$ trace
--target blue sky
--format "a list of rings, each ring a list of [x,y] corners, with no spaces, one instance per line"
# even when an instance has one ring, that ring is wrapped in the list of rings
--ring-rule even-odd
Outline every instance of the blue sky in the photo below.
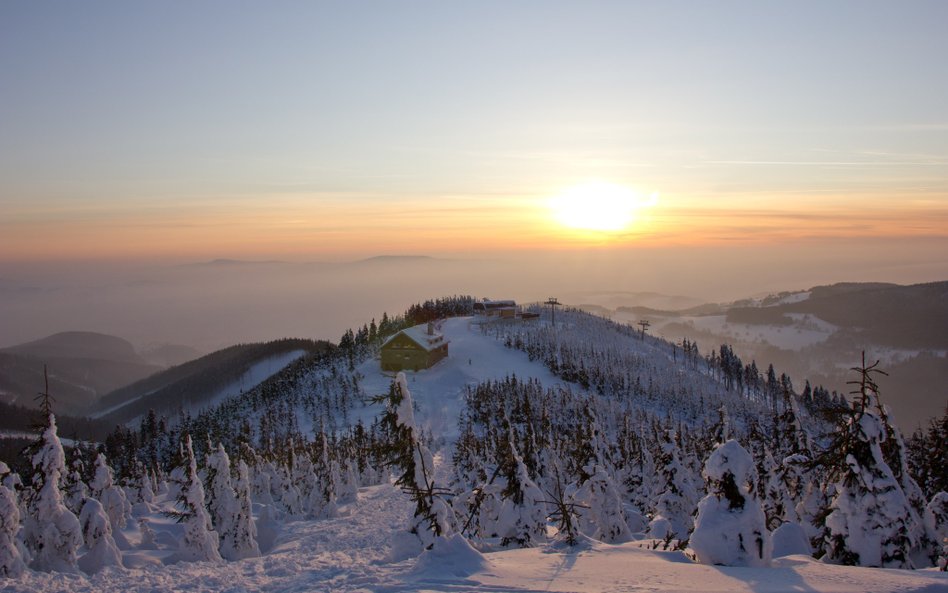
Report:
[[[653,224],[615,242],[618,247],[645,235],[654,242],[675,239],[666,229],[687,223],[697,236],[748,238],[759,217],[806,216],[833,229],[843,212],[860,207],[871,213],[863,235],[871,237],[895,210],[900,236],[933,235],[948,216],[948,90],[943,61],[948,54],[948,3],[942,2],[857,2],[6,2],[0,5],[0,222],[12,258],[56,258],[88,245],[89,257],[108,254],[101,237],[122,238],[121,229],[160,226],[134,250],[139,255],[174,255],[233,254],[235,246],[220,237],[236,231],[253,234],[254,254],[287,254],[290,246],[272,239],[290,221],[310,229],[293,237],[300,256],[354,250],[361,233],[401,224],[393,208],[439,211],[426,224],[443,224],[472,244],[487,232],[485,220],[470,214],[471,205],[512,221],[496,232],[535,248],[558,237],[534,206],[557,192],[588,179],[601,179],[663,196]],[[442,238],[409,245],[392,233],[372,244],[374,250],[445,250]],[[173,227],[179,249],[169,252],[160,239]],[[325,223],[336,230],[337,250],[329,249]],[[73,247],[50,244],[49,236],[68,237]],[[719,218],[748,221],[722,230]],[[274,218],[256,230],[252,221]]]

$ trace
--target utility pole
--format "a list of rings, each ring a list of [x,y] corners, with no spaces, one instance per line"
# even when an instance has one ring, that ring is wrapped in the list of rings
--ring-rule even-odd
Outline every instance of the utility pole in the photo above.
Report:
[[[643,319],[637,324],[642,327],[641,332],[641,338],[644,342],[644,338],[645,332],[649,327],[651,323],[647,320]]]
[[[551,297],[544,303],[551,306],[551,324],[555,329],[555,307],[560,304],[556,297]]]

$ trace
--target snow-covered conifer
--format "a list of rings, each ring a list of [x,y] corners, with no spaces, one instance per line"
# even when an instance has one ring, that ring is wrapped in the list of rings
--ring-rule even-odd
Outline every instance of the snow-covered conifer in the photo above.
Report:
[[[73,572],[77,571],[77,552],[82,543],[80,524],[76,516],[66,508],[59,485],[65,470],[65,457],[63,448],[57,434],[57,428],[54,416],[49,413],[47,426],[42,435],[39,449],[31,459],[34,472],[28,506],[29,515],[24,522],[24,540],[32,556],[31,566],[36,570],[47,571]]]
[[[681,462],[674,431],[663,431],[660,444],[660,452],[656,459],[660,474],[659,478],[661,483],[653,506],[654,510],[649,527],[649,537],[662,539],[684,538],[690,530],[692,525],[691,515],[696,494],[688,475],[688,471]]]
[[[912,532],[912,536],[917,542],[916,547],[912,552],[913,563],[917,566],[922,566],[936,557],[940,540],[925,518],[927,513],[925,497],[920,487],[910,472],[908,460],[908,452],[900,430],[892,421],[891,411],[881,401],[878,393],[875,393],[877,415],[882,423],[884,436],[880,445],[884,459],[900,486],[913,512],[909,527]]]
[[[336,492],[336,486],[339,481],[338,464],[330,458],[328,441],[324,430],[321,434],[320,454],[316,464],[311,464],[311,470],[314,474],[315,481],[314,486],[309,494],[309,506],[311,515],[317,518],[332,518],[338,514]]]
[[[707,482],[708,494],[699,502],[695,526],[689,544],[700,562],[707,564],[716,564],[734,566],[768,566],[771,560],[772,546],[761,505],[755,494],[755,485],[758,479],[752,456],[736,440],[730,440],[715,449],[707,461],[703,474]]]
[[[898,568],[913,568],[912,552],[920,543],[918,535],[919,519],[885,460],[881,448],[885,435],[884,423],[869,408],[871,396],[879,392],[871,377],[876,365],[868,366],[864,362],[860,368],[859,397],[831,447],[832,459],[842,459],[832,468],[837,478],[835,495],[832,500],[825,520],[826,530],[824,541],[827,561],[841,564]]]
[[[236,505],[236,500],[231,475],[230,460],[222,444],[219,443],[212,453],[207,456],[206,498],[205,503],[213,525],[221,537],[230,529]]]
[[[273,468],[271,462],[259,460],[253,466],[252,491],[253,500],[260,504],[273,504],[274,500],[272,494],[272,478]]]
[[[16,472],[12,472],[7,464],[3,462],[0,462],[0,484],[8,488],[16,497],[23,486],[23,483],[20,477]]]
[[[614,472],[608,457],[607,448],[602,436],[601,430],[592,411],[586,408],[585,412],[589,434],[585,438],[588,444],[580,470],[580,482],[574,496],[575,500],[587,508],[580,513],[579,529],[589,537],[610,543],[618,543],[627,540],[630,536],[621,498],[618,489],[612,476]]]
[[[937,546],[934,554],[935,558],[935,565],[939,567],[942,571],[948,571],[948,492],[942,491],[937,493],[927,505],[925,516],[929,531],[933,534],[935,541],[940,542]]]
[[[156,545],[155,539],[156,534],[153,528],[151,527],[150,522],[145,516],[138,519],[139,526],[139,530],[141,534],[141,541],[139,546],[141,549],[148,550],[155,549]]]
[[[927,505],[927,514],[931,524],[930,526],[939,542],[948,537],[948,492],[943,491],[936,494]]]
[[[70,464],[69,469],[64,478],[64,501],[66,505],[73,513],[77,514],[81,511],[84,501],[90,494],[89,489],[83,480],[84,467],[82,459],[80,455],[76,455]]]
[[[20,526],[20,513],[15,495],[12,490],[0,484],[0,577],[7,577],[14,578],[19,576],[27,569],[16,538]],[[7,474],[9,470],[5,463],[0,462],[0,475]]]
[[[525,464],[517,451],[511,430],[507,440],[504,463],[501,467],[505,485],[500,494],[502,499],[496,522],[496,532],[501,538],[501,545],[506,546],[514,543],[521,547],[530,547],[545,539],[547,512],[544,494],[530,477]]]
[[[259,556],[260,552],[257,542],[257,533],[252,514],[252,508],[250,496],[249,471],[245,462],[242,460],[238,462],[238,478],[235,485],[236,495],[234,499],[230,517],[218,527],[221,534],[220,553],[226,559],[231,561]]]
[[[796,501],[792,498],[791,491],[784,479],[790,479],[797,468],[792,465],[788,468],[786,465],[780,466],[775,462],[769,449],[765,449],[762,462],[763,474],[758,481],[763,487],[760,498],[765,514],[767,527],[772,530],[776,529],[784,522],[799,523],[799,518],[796,511]]]
[[[85,545],[88,551],[78,560],[78,566],[86,573],[93,574],[109,566],[122,567],[122,559],[121,554],[112,535],[111,522],[100,502],[92,498],[87,498],[83,504],[79,517],[79,521],[82,529]]]
[[[129,544],[120,531],[126,526],[131,511],[131,507],[124,490],[114,483],[113,472],[104,455],[100,453],[95,460],[94,476],[90,486],[92,496],[98,499],[106,513],[111,523],[113,536],[120,547],[125,548]]]
[[[178,509],[176,514],[179,520],[185,522],[185,532],[178,558],[193,561],[221,561],[222,559],[218,550],[218,534],[213,529],[210,518],[205,507],[205,493],[203,485],[199,478],[190,435],[186,435],[182,450],[183,454],[183,481],[177,501]]]
[[[348,459],[345,463],[339,476],[340,478],[337,488],[337,502],[341,504],[349,504],[357,501],[359,484],[358,474],[354,459]]]
[[[381,421],[383,428],[387,433],[386,453],[390,465],[398,468],[401,473],[395,480],[395,484],[408,494],[415,504],[413,515],[408,531],[417,537],[423,549],[431,549],[438,539],[449,534],[454,523],[453,511],[433,482],[432,474],[434,470],[433,457],[420,440],[418,430],[414,422],[413,402],[405,374],[400,371],[392,384],[386,401],[387,407]]]
[[[154,502],[155,496],[155,489],[153,476],[140,462],[138,465],[137,477],[134,478],[132,492],[135,503],[143,503],[146,507]]]

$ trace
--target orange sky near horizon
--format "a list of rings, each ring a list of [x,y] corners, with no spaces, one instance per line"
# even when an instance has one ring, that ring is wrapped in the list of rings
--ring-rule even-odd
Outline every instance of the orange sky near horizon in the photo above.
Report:
[[[253,259],[350,259],[382,254],[440,254],[513,253],[517,251],[731,244],[766,245],[814,239],[871,239],[948,238],[948,201],[942,198],[892,199],[876,196],[790,194],[752,199],[742,196],[662,194],[654,205],[638,208],[629,227],[616,231],[589,231],[563,227],[550,207],[550,195],[518,196],[450,196],[414,198],[388,195],[317,195],[301,193],[228,198],[179,200],[144,204],[88,201],[47,206],[41,211],[25,203],[11,209],[0,223],[2,261],[164,259],[184,261],[223,257]]]

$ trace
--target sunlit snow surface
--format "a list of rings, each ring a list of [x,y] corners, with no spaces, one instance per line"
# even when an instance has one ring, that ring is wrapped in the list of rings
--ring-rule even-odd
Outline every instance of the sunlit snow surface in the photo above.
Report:
[[[161,564],[167,550],[134,550],[140,538],[133,520],[125,533],[133,548],[124,552],[125,563],[139,567],[123,570],[108,568],[94,575],[31,572],[18,580],[0,580],[3,592],[142,593],[178,592],[199,593],[288,593],[354,591],[380,593],[447,592],[635,592],[779,593],[790,592],[915,592],[937,593],[948,591],[948,574],[933,570],[909,571],[829,566],[805,556],[776,557],[771,568],[716,567],[693,563],[683,553],[646,550],[647,542],[632,542],[617,546],[585,541],[575,549],[546,547],[482,554],[455,540],[436,553],[397,562],[390,561],[391,534],[405,528],[412,506],[405,495],[388,484],[360,489],[358,501],[341,507],[339,518],[284,523],[274,546],[261,557],[228,563],[181,563],[169,566]],[[529,361],[524,353],[506,349],[500,343],[469,328],[467,319],[446,321],[443,331],[451,340],[450,357],[428,371],[408,374],[408,384],[417,403],[418,422],[438,434],[453,435],[465,385],[514,374],[524,378],[535,377],[550,386],[561,382],[540,365]],[[386,393],[392,378],[378,371],[378,361],[370,361],[359,367],[367,393]],[[158,542],[173,540],[182,527],[158,515],[149,515]],[[439,479],[445,475],[441,465]]]

